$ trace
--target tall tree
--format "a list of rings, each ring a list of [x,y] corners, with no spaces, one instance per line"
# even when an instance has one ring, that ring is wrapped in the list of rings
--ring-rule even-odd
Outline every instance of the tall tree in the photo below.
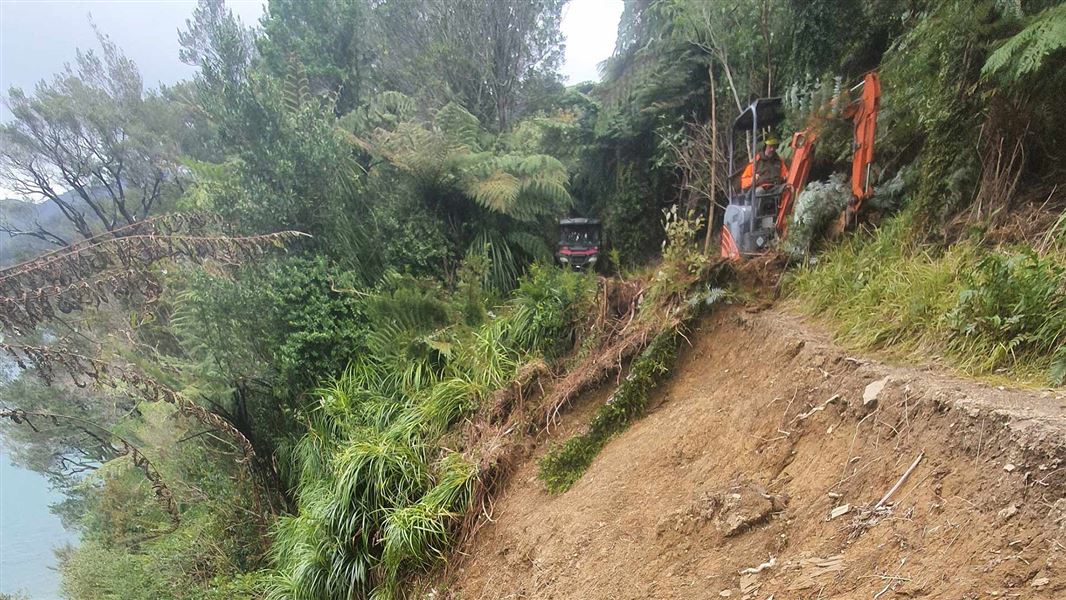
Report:
[[[182,189],[182,172],[177,165],[178,148],[172,133],[174,108],[159,92],[146,91],[136,65],[105,35],[96,32],[101,51],[78,51],[74,65],[68,65],[51,82],[41,81],[31,95],[18,88],[11,88],[6,101],[13,119],[0,127],[0,180],[8,189],[36,201],[50,201],[56,205],[81,239],[116,230],[146,218],[164,200]],[[12,235],[28,235],[62,246],[76,241],[37,222],[33,227],[15,227],[8,223],[0,223],[0,229]]]
[[[493,124],[498,131],[505,130],[515,119],[531,89],[551,84],[561,61],[564,47],[560,26],[562,9],[568,0],[531,0],[520,2],[489,0],[427,0],[423,2],[390,0],[375,10],[389,51],[381,55],[382,72],[389,86],[421,98],[429,97],[439,104],[454,100],[472,112],[481,122]]]
[[[323,0],[312,2],[304,0],[270,0],[262,22],[264,36],[258,40],[258,47],[272,73],[284,75],[291,73],[294,61],[305,70],[311,93],[318,94],[325,92],[336,94],[335,109],[340,116],[355,108],[368,90],[368,79],[374,55],[374,42],[371,32],[370,18],[371,10],[366,0]]]

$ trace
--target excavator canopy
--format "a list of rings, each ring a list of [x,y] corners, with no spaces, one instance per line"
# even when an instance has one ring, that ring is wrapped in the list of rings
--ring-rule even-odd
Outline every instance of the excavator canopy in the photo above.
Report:
[[[761,98],[754,101],[735,119],[733,129],[737,131],[751,131],[756,127],[763,129],[775,126],[783,120],[784,114],[782,99],[777,97]]]

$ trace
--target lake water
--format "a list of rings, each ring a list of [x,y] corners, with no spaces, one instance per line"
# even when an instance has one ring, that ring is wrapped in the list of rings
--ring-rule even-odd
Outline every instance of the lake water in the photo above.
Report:
[[[31,600],[60,600],[59,579],[53,549],[75,541],[75,536],[64,530],[59,519],[49,511],[49,505],[61,500],[62,496],[50,489],[47,480],[39,474],[10,465],[8,452],[0,446],[0,592],[9,593],[22,592]]]

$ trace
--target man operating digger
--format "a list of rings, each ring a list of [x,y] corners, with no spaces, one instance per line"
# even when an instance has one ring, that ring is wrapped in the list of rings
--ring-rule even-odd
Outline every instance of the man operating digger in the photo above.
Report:
[[[778,139],[772,133],[765,138],[762,149],[745,168],[741,176],[741,189],[748,190],[753,184],[758,188],[771,188],[781,185],[786,181],[788,174],[788,168],[784,161],[777,153]]]

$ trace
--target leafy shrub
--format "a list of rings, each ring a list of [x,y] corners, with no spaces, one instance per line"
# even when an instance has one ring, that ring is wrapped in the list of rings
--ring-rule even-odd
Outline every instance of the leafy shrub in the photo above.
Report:
[[[679,212],[678,205],[663,210],[663,227],[665,238],[662,244],[662,259],[649,286],[645,301],[654,306],[658,305],[667,299],[685,293],[698,278],[703,267],[707,262],[706,256],[702,254],[699,242],[699,235],[704,223],[703,217],[690,213],[686,215]]]
[[[320,257],[315,259],[287,258],[244,269],[233,279],[200,271],[188,272],[177,286],[181,290],[176,296],[172,327],[190,362],[195,380],[214,382],[224,388],[240,378],[276,378],[283,393],[293,395],[315,387],[319,381],[341,372],[365,345],[366,320],[360,297],[354,292],[359,286],[354,273],[337,267]]]
[[[959,295],[958,304],[947,316],[953,332],[949,345],[967,366],[977,371],[994,371],[1027,357],[1035,363],[1044,363],[1050,357],[1052,365],[1051,380],[1061,385],[1066,377],[1066,267],[1049,258],[1042,258],[1029,250],[1009,254],[997,252],[988,253],[976,263],[975,268],[962,274],[966,287]]]

